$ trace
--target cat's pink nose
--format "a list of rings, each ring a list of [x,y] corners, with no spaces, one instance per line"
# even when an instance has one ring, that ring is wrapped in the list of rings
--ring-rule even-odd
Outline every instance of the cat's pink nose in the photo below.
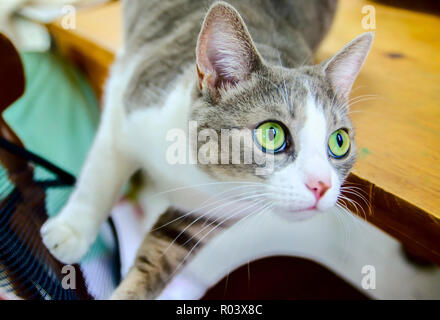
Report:
[[[327,191],[327,190],[331,188],[331,183],[329,179],[323,179],[311,178],[313,179],[309,179],[306,183],[306,187],[315,195],[316,201],[319,201],[324,195]]]

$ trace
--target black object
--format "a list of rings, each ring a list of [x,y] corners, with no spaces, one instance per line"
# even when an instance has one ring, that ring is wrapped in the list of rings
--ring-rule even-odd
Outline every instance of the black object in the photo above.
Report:
[[[75,271],[75,288],[63,287],[62,282],[65,275],[62,271],[64,265],[53,257],[41,241],[40,228],[48,217],[47,212],[57,213],[66,201],[70,190],[76,179],[70,174],[39,156],[25,149],[22,142],[4,120],[1,114],[24,93],[25,85],[25,75],[19,54],[9,39],[0,32],[0,293],[11,292],[17,297],[24,299],[52,299],[61,300],[94,299],[88,289],[88,285],[96,279],[91,279],[87,285],[82,271],[79,265],[74,265]],[[120,280],[120,269],[119,246],[115,226],[110,218],[109,225],[112,232],[115,251],[114,262],[110,262],[115,269],[116,278],[112,282],[117,284]],[[111,276],[103,272],[96,281],[101,281]],[[99,282],[94,288],[99,287]]]
[[[7,152],[13,156],[26,160],[29,169],[33,172],[32,176],[25,172],[18,173],[23,178],[17,179],[23,182],[18,185],[14,185],[4,169],[0,171],[0,287],[13,292],[16,296],[26,299],[54,299],[59,300],[94,299],[89,293],[79,265],[74,265],[76,272],[76,289],[64,289],[61,282],[63,275],[61,271],[63,265],[50,255],[42,242],[39,233],[41,226],[47,218],[46,198],[48,191],[55,189],[67,189],[75,184],[75,178],[70,174],[46,160],[33,153],[15,145],[0,137],[0,154]],[[115,269],[120,271],[119,245],[115,225],[110,217],[108,222],[114,238],[115,248]],[[52,199],[56,206],[61,208],[66,198],[66,193],[58,194],[56,199]],[[120,281],[118,272],[116,282]]]

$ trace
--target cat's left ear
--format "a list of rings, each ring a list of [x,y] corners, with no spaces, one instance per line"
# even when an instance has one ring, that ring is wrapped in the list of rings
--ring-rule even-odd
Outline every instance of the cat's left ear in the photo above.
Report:
[[[230,5],[224,2],[218,2],[210,8],[204,20],[203,25],[198,40],[196,52],[197,60],[197,67],[199,82],[199,86],[202,92],[207,92],[212,95],[216,95],[221,87],[229,84],[233,85],[250,77],[251,73],[258,69],[261,65],[261,59],[255,47],[245,24],[238,12]]]
[[[323,66],[328,79],[335,92],[344,99],[348,99],[352,86],[370,50],[374,37],[374,32],[368,32],[363,34],[362,34],[350,42],[341,50],[335,55],[327,61],[323,63]]]

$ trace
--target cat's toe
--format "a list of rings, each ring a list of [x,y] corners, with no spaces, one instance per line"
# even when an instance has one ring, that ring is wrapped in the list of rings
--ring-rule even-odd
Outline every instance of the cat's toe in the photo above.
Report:
[[[87,251],[91,241],[88,239],[65,220],[55,218],[47,221],[41,229],[41,234],[43,242],[50,252],[55,257],[60,261],[67,264],[77,263],[84,255]]]

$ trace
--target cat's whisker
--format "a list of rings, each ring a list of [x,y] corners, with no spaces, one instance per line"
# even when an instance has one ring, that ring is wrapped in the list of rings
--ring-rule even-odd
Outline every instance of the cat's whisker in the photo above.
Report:
[[[353,222],[354,225],[359,229],[360,229],[361,223],[356,217],[347,207],[345,203],[341,200],[341,202],[339,202],[335,205],[341,210],[343,214],[348,215]]]
[[[366,195],[365,191],[359,188],[355,187],[350,187],[352,188],[343,188],[341,192],[351,194],[358,197],[364,202],[368,209],[370,214],[372,213],[371,205],[369,201],[366,197],[367,193]],[[365,195],[361,194],[362,191]]]
[[[359,85],[357,86],[353,88],[352,87],[351,94],[352,94],[360,89],[368,87],[365,85]]]
[[[251,259],[250,256],[248,256],[247,261],[247,268],[248,284],[248,288],[250,285],[251,278],[250,263]],[[257,230],[260,228],[256,228],[256,222],[262,220],[258,220],[258,218],[260,215],[260,213],[255,216],[254,222],[252,225],[253,230]],[[245,234],[249,234],[249,230],[251,229],[251,225],[249,222],[246,226],[246,230],[243,232],[243,236]]]
[[[339,199],[344,200],[353,205],[354,209],[355,209],[357,214],[359,214],[360,213],[356,204],[355,201],[343,195],[341,195],[340,194]],[[362,209],[364,216],[365,214],[365,210],[364,212],[361,206],[361,210]]]
[[[367,111],[363,110],[353,110],[355,111],[351,111],[347,113],[349,115],[359,113],[364,113]]]
[[[258,230],[258,228],[254,225],[258,222],[261,222],[261,219],[257,219],[262,215],[262,213],[268,212],[272,212],[269,210],[271,207],[266,210],[262,211],[255,216],[254,222],[252,226],[254,230]],[[250,283],[250,257],[248,257],[248,263],[247,261],[248,271],[248,283]],[[243,233],[242,231],[242,236],[244,236],[248,233],[251,226],[251,224],[247,224],[246,229]],[[270,201],[270,203],[274,204],[273,201]],[[228,276],[230,273],[230,271],[228,271]],[[259,224],[258,227],[260,226]]]
[[[266,184],[259,182],[239,181],[224,181],[220,182],[214,182],[198,184],[191,185],[174,188],[168,190],[162,191],[156,193],[151,196],[152,198],[165,194],[172,192],[180,191],[199,187],[217,186],[221,185],[240,184],[245,184],[253,186],[259,186],[257,185],[263,186],[267,186]]]
[[[340,198],[347,201],[353,205],[355,209],[357,214],[359,215],[361,212],[359,212],[358,207],[358,205],[360,209],[361,209],[363,216],[363,218],[366,222],[367,220],[367,218],[366,213],[362,206],[358,204],[355,200],[349,198],[342,195],[340,195]]]
[[[226,218],[217,225],[215,226],[209,231],[200,239],[197,242],[190,250],[179,264],[171,275],[170,277],[171,279],[174,275],[181,267],[184,264],[195,248],[197,248],[198,244],[202,242],[210,233],[217,229],[223,224],[227,221],[231,219],[239,213],[242,213],[238,211],[238,213],[236,213],[232,216],[228,218]],[[215,221],[209,225],[204,228],[194,235],[183,244],[184,245],[191,240],[206,228],[210,226],[213,223],[215,223]],[[267,204],[269,205],[263,206],[263,208],[259,211],[261,212],[262,210],[266,210],[271,207],[271,203]],[[246,216],[239,221],[239,222],[244,220],[255,213],[256,212],[252,212]]]
[[[366,199],[364,195],[363,195],[358,191],[354,189],[343,189],[342,192],[345,193],[351,194],[356,196],[362,199],[368,207],[370,205],[368,200]]]
[[[353,182],[351,181],[346,180],[345,179],[344,184],[342,187],[358,186],[360,187],[364,186],[362,184]]]
[[[250,257],[248,257],[248,263],[247,261],[248,271],[248,284],[250,284]],[[257,214],[254,220],[254,229],[256,229],[255,227],[255,223],[259,220],[257,220],[258,218],[256,217],[259,217],[263,211],[261,211],[261,212]],[[245,232],[242,233],[243,235],[247,233],[249,233],[248,232],[250,228],[250,224],[248,224]],[[231,270],[228,270],[227,278],[227,280],[230,274]],[[225,291],[226,293],[227,284],[225,286]],[[267,211],[265,212],[269,212],[271,211]],[[270,208],[266,209],[269,210]],[[260,220],[261,222],[261,219]]]
[[[190,241],[199,234],[214,224],[219,220],[226,216],[226,218],[222,220],[219,224],[216,225],[206,234],[195,244],[189,253],[198,246],[199,243],[205,238],[213,231],[218,228],[222,225],[227,221],[232,219],[236,216],[244,211],[248,210],[254,206],[265,201],[263,199],[255,203],[240,210],[232,215],[228,213],[227,213],[219,217],[214,221],[213,221],[208,225],[195,234],[182,245],[184,245]],[[265,210],[273,204],[270,201],[268,204],[264,205],[263,206],[260,210],[260,211]],[[256,212],[252,212],[240,220],[235,224],[237,224],[243,220],[243,219],[248,217]]]
[[[262,196],[263,199],[261,200],[268,201],[269,196],[271,196],[274,194],[270,192],[269,193],[257,194],[255,198],[259,198],[258,197],[258,196]],[[206,219],[202,225],[202,227],[204,227],[208,221]],[[245,202],[246,201],[251,200],[251,202],[254,198],[252,197],[249,198],[251,199],[244,199]],[[231,203],[230,201],[227,205],[231,205],[232,204],[236,202]],[[243,200],[239,200],[238,203],[239,205],[241,201],[244,201]],[[214,211],[220,208],[218,207],[213,209],[215,210]],[[224,206],[219,206],[222,207]],[[255,194],[254,192],[253,194]],[[245,204],[247,204],[246,202]]]
[[[167,226],[181,219],[183,219],[203,209],[205,209],[213,205],[218,203],[222,203],[226,205],[230,205],[232,203],[228,202],[224,203],[225,200],[233,199],[238,199],[235,202],[244,200],[240,198],[236,198],[238,197],[250,194],[255,195],[255,191],[246,191],[248,192],[241,193],[237,195],[235,194],[229,197],[219,199],[213,202],[211,202],[205,205],[206,202],[210,200],[210,199],[205,200],[200,206],[166,223],[150,231],[155,231]],[[228,192],[230,191],[232,190],[228,190]],[[261,194],[256,194],[259,195]]]
[[[335,106],[337,110],[341,111],[345,111],[350,108],[351,108],[358,103],[365,101],[374,100],[379,98],[379,96],[370,94],[372,95],[365,94],[367,95],[358,96],[351,99],[340,105],[337,105]]]
[[[237,202],[254,199],[260,197],[260,198],[265,195],[270,195],[270,193],[265,193],[267,194],[260,194],[254,195],[247,197],[241,198],[237,200],[231,202],[223,203],[222,205],[215,207],[211,209],[207,212],[200,216],[184,228],[176,237],[164,251],[162,254],[164,255],[168,250],[178,239],[182,234],[201,219],[209,215],[214,211]],[[264,198],[260,199],[257,203],[267,200]],[[208,226],[212,224],[213,223],[217,222],[218,218],[217,219],[210,223]],[[188,240],[187,241],[187,242],[191,240],[191,239],[198,234],[196,234]],[[229,213],[228,212],[224,215],[228,215]],[[250,205],[252,206],[256,203],[254,203]],[[200,231],[202,231],[206,228],[202,228],[202,230]],[[224,216],[223,214],[222,217]]]
[[[360,232],[361,228],[361,221],[352,213],[351,213],[343,202],[338,202],[337,205],[339,214],[342,220],[343,219],[346,217],[350,217],[349,218],[352,223],[351,225],[355,226]],[[347,224],[351,235],[351,226]]]
[[[371,98],[366,97],[365,98],[359,99],[355,101],[349,103],[350,107],[352,107],[357,104],[361,102],[376,100],[379,98],[377,97],[369,97]]]
[[[347,185],[348,186],[342,186],[341,189],[342,191],[346,191],[346,190],[350,191],[354,191],[359,193],[359,194],[363,193],[363,194],[367,195],[366,191],[360,187]]]
[[[351,105],[352,105],[358,102],[358,101],[362,101],[364,99],[381,99],[382,97],[381,95],[373,94],[365,94],[360,96],[354,97],[347,102]]]
[[[344,253],[343,259],[345,259],[348,251],[347,248],[350,242],[350,239],[351,235],[349,225],[348,227],[344,219],[345,218],[339,210],[335,210],[336,214],[335,216],[338,221],[342,227],[344,231],[344,241],[345,239],[344,249],[345,255]]]
[[[380,95],[376,94],[363,94],[365,95],[361,95],[350,98],[348,101],[350,103],[356,100],[361,99],[366,97],[370,98],[368,97],[380,97]]]
[[[348,113],[347,111],[347,115],[349,115],[355,113],[360,113],[377,116],[378,117],[383,117],[383,113],[378,112],[373,110],[367,109],[363,106],[357,106],[357,102],[351,105],[350,105]],[[374,99],[370,99],[373,100],[378,99],[376,98]],[[361,100],[359,103],[362,102]]]
[[[216,225],[204,235],[203,236],[202,238],[197,241],[195,245],[191,248],[185,256],[184,258],[175,269],[170,276],[171,279],[174,275],[181,267],[186,261],[187,259],[198,245],[212,232],[218,228],[224,223],[229,220],[243,211],[243,209],[235,213],[231,216],[224,219],[217,225]],[[183,244],[181,245],[183,246],[187,243],[193,239],[199,234],[205,230],[213,224],[224,217],[225,216],[230,214],[226,213],[210,223],[210,224],[206,226],[193,235]],[[255,203],[245,208],[246,209],[252,208],[252,206],[254,206],[258,204],[259,203]],[[260,200],[261,203],[264,200]],[[162,254],[163,255],[164,255],[166,251]]]
[[[267,198],[259,199],[258,198],[259,197],[254,197],[257,198],[257,204],[258,203],[262,202],[267,201]],[[228,213],[223,214],[220,218],[226,216],[231,213],[226,212]],[[202,226],[204,227],[205,226],[207,221],[205,221]],[[244,203],[245,207],[245,209],[247,209],[246,206],[248,203]],[[251,204],[250,202],[250,206],[253,206],[252,202]],[[229,206],[232,203],[228,203]],[[213,223],[217,222],[215,221],[211,222]],[[251,199],[249,200],[251,200],[255,199],[253,198]],[[270,195],[272,194],[267,194]],[[214,208],[217,209],[219,208]],[[221,207],[223,207],[222,205]]]
[[[339,107],[344,108],[348,106],[352,107],[355,104],[361,101],[364,101],[364,99],[376,99],[380,97],[378,95],[370,94],[364,94],[366,95],[357,96],[350,99],[344,103],[339,106]]]
[[[363,189],[364,185],[363,184],[355,183],[347,181],[345,181],[343,186],[341,186],[341,190],[356,190],[362,193],[366,196],[369,194]]]

